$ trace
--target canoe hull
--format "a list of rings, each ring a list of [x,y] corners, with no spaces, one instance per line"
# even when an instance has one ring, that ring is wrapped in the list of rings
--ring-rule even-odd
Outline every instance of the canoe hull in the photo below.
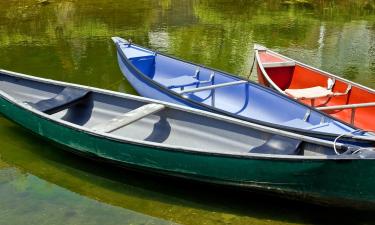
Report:
[[[0,98],[0,112],[6,117],[46,139],[68,148],[79,154],[104,160],[118,165],[150,171],[170,176],[181,177],[187,179],[246,188],[257,189],[272,193],[283,193],[283,196],[303,200],[312,199],[317,202],[343,206],[375,208],[375,195],[373,191],[375,179],[372,175],[375,173],[374,160],[328,160],[320,159],[314,160],[292,159],[267,159],[218,155],[208,153],[188,152],[154,147],[108,139],[96,134],[89,133],[63,124],[57,123],[16,105],[4,98]]]
[[[277,123],[268,121],[262,117],[251,118],[245,115],[233,113],[228,109],[211,106],[195,100],[190,97],[181,95],[175,92],[170,90],[161,84],[146,76],[139,68],[135,67],[125,54],[120,43],[116,40],[117,53],[119,66],[124,76],[128,81],[141,96],[178,104],[221,114],[261,125],[292,132],[304,135],[323,139],[333,141],[340,135],[356,129],[346,124],[342,123],[339,127],[345,127],[345,129],[339,131],[327,129],[327,131],[321,130],[317,131],[310,129],[304,129],[297,126],[293,126],[285,125],[283,121]],[[298,118],[304,118],[306,110],[310,110],[315,115],[319,115],[314,120],[321,122],[323,117],[326,117],[327,115],[311,108],[305,106],[282,95],[260,85],[248,81],[248,86],[254,88],[253,93],[256,91],[269,94],[269,96],[277,96],[288,102],[290,106],[296,106],[296,112],[298,107],[301,107],[305,108],[303,114],[299,115]],[[340,141],[344,143],[363,146],[364,147],[373,145],[372,141],[358,138],[355,140],[341,136]],[[262,115],[272,114],[273,110],[265,110],[264,114],[258,113]],[[230,95],[225,99],[233,98],[229,100],[238,99],[238,95],[234,97]],[[175,58],[163,55],[165,57],[174,60],[183,61]],[[287,112],[283,111],[283,114],[290,115],[295,115],[291,112]],[[225,75],[232,78],[236,76],[227,74]],[[323,120],[335,120],[328,117]],[[145,48],[138,46],[136,48],[146,49]],[[274,100],[280,104],[280,100]],[[250,111],[246,107],[244,111]],[[197,65],[186,62],[186,63],[197,66]],[[203,66],[198,66],[201,68],[207,68]],[[310,115],[310,121],[313,116]],[[231,103],[235,101],[227,101]],[[292,120],[297,118],[297,117],[290,119]],[[253,107],[255,110],[257,107]],[[286,107],[289,109],[292,107]],[[247,106],[252,104],[247,104]]]
[[[332,91],[335,93],[346,93],[348,87],[351,87],[349,92],[340,96],[316,98],[312,101],[309,99],[300,99],[299,101],[307,105],[314,107],[323,107],[343,105],[367,103],[375,103],[375,91],[371,89],[326,72],[317,69],[288,58],[266,49],[261,50],[257,50],[257,68],[258,82],[265,86],[273,88],[281,92],[285,91],[287,89],[302,89],[314,87],[322,87],[326,88],[328,79],[334,79],[335,81]],[[375,128],[375,122],[372,118],[375,113],[375,106],[370,107],[357,108],[354,113],[351,109],[329,110],[325,110],[326,113],[342,121],[353,125],[356,127],[366,130],[373,131]],[[278,63],[282,65],[278,66],[265,68],[265,65],[276,64]],[[294,66],[286,66],[281,64],[287,62],[293,62]],[[272,79],[271,83],[268,79]]]

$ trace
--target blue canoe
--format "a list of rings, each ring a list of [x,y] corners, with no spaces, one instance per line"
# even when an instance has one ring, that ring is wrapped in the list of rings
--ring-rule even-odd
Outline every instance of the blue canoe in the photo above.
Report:
[[[130,83],[140,95],[155,99],[183,105],[231,116],[236,118],[271,127],[329,140],[333,140],[340,135],[352,136],[351,132],[356,136],[356,142],[367,142],[370,134],[359,130],[351,125],[337,120],[330,116],[298,102],[270,89],[240,77],[185,61],[141,47],[118,37],[111,38],[116,44],[120,69]],[[353,138],[340,137],[340,141],[351,142]]]

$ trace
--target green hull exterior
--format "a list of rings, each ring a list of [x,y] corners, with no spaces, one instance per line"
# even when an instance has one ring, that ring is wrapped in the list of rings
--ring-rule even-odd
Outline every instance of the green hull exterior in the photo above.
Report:
[[[0,97],[0,111],[4,116],[37,134],[47,139],[67,147],[78,153],[101,158],[123,166],[132,167],[159,173],[212,183],[239,186],[245,188],[250,188],[282,194],[283,196],[323,203],[345,206],[365,208],[375,208],[375,160],[306,160],[296,159],[296,160],[249,158],[193,152],[187,152],[124,142],[108,139],[98,135],[88,133],[81,130],[57,123],[10,102],[6,99]]]

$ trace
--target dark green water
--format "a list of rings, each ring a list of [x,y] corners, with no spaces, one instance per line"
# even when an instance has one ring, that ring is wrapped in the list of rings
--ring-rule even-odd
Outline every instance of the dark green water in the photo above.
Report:
[[[375,89],[375,0],[310,1],[300,0],[298,4],[289,4],[294,1],[267,0],[263,1],[229,0],[116,0],[55,0],[45,4],[32,0],[9,0],[0,2],[0,67],[33,75],[130,93],[134,93],[119,71],[110,37],[115,35],[130,38],[135,42],[195,62],[246,76],[252,61],[252,47],[254,43],[262,44],[291,57],[371,87]],[[0,224],[168,224],[172,223],[191,224],[314,224],[318,223],[333,224],[343,223],[358,224],[374,224],[375,217],[374,213],[322,207],[265,196],[255,193],[248,193],[156,177],[116,168],[76,157],[30,134],[23,129],[0,117]]]

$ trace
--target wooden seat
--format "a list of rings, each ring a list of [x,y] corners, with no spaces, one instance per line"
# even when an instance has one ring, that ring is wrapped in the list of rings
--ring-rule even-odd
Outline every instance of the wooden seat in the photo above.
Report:
[[[313,100],[317,98],[330,97],[347,95],[350,91],[352,87],[351,85],[348,85],[346,91],[344,92],[334,92],[332,91],[335,80],[331,81],[329,78],[328,83],[328,87],[326,88],[319,86],[309,88],[297,89],[286,89],[284,92],[288,95],[296,99],[309,99]]]
[[[318,86],[314,87],[301,89],[286,89],[285,92],[288,95],[296,99],[313,99],[317,98],[328,97],[333,95],[333,93],[332,91],[327,89],[320,86]]]
[[[112,132],[125,126],[135,122],[147,116],[157,112],[165,108],[165,106],[161,104],[151,103],[138,108],[126,113],[114,118],[107,122],[103,123],[101,123],[91,128],[95,130],[106,133]]]

